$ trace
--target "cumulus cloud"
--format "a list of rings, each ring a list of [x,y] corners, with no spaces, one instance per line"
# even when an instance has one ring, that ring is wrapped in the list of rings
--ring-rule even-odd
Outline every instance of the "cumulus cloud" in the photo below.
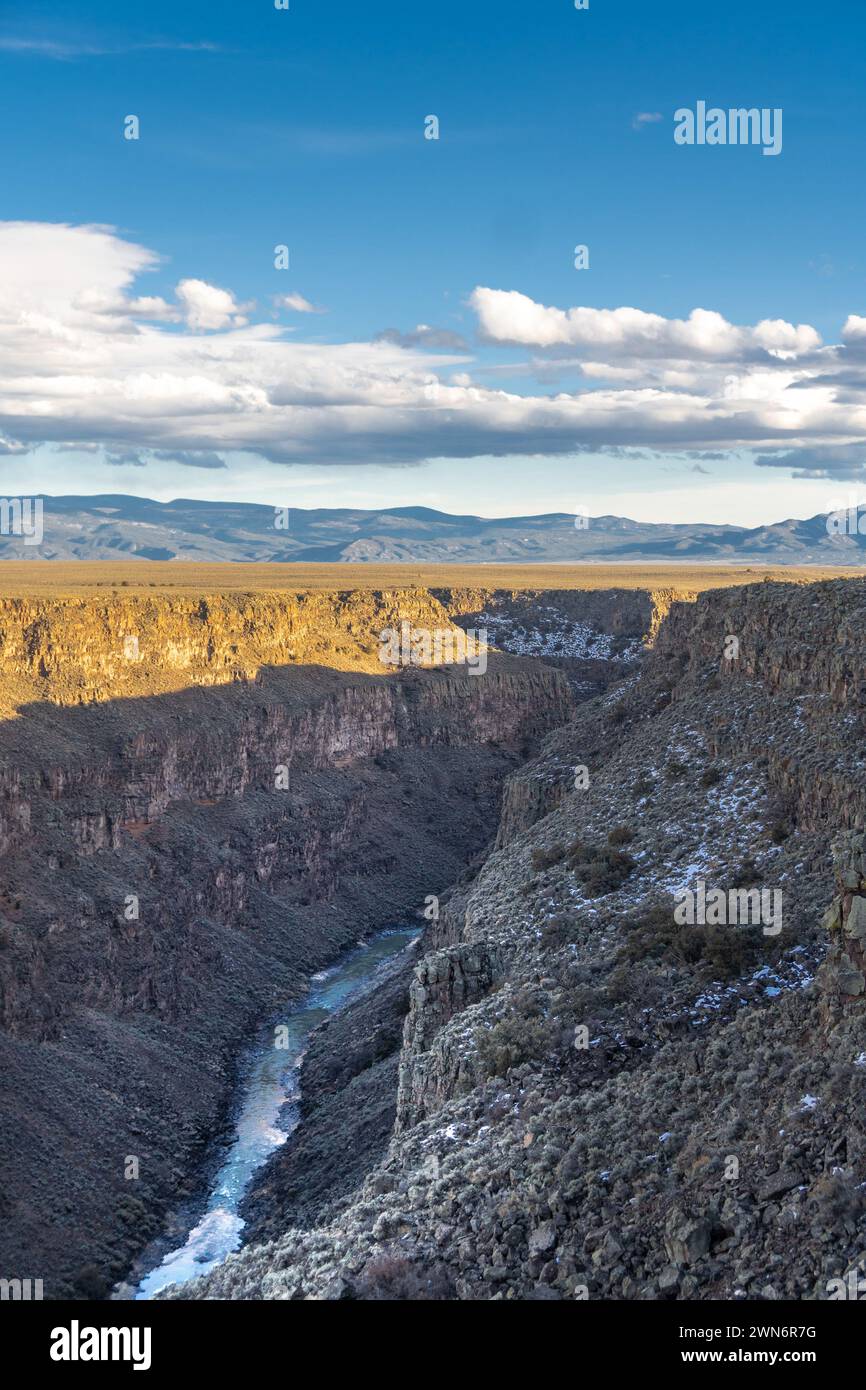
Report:
[[[477,314],[481,336],[490,342],[536,348],[575,347],[601,355],[602,362],[628,358],[659,357],[679,361],[703,360],[723,362],[763,357],[771,353],[797,355],[821,347],[820,335],[810,325],[793,325],[782,320],[763,320],[756,327],[742,328],[729,323],[719,312],[695,308],[687,320],[671,319],[630,307],[611,309],[576,307],[565,310],[542,305],[520,292],[477,287],[470,297],[470,303]]]
[[[248,321],[242,312],[243,306],[239,306],[230,292],[198,279],[184,279],[178,284],[176,293],[181,303],[185,319],[190,329],[215,330],[246,325]]]
[[[471,297],[482,337],[503,347],[529,345],[539,360],[565,354],[585,380],[585,388],[525,394],[476,385],[466,369],[466,346],[458,335],[422,324],[407,334],[392,329],[371,342],[299,342],[280,324],[249,322],[251,306],[239,302],[232,291],[191,276],[181,280],[172,294],[150,295],[141,281],[162,263],[154,251],[123,239],[109,227],[0,223],[0,451],[25,450],[41,443],[108,450],[118,465],[161,458],[185,467],[222,468],[229,452],[251,452],[277,462],[412,464],[431,458],[516,454],[540,456],[595,450],[724,454],[733,449],[759,451],[763,466],[850,467],[866,431],[866,333],[858,316],[848,318],[841,343],[824,346],[813,328],[776,319],[739,327],[715,312],[697,308],[685,319],[671,319],[634,308],[549,308],[518,292],[478,288]],[[837,453],[806,459],[799,450],[836,449]]]

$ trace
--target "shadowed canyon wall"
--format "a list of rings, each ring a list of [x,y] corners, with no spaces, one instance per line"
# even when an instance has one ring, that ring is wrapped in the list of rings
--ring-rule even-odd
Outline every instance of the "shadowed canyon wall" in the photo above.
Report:
[[[484,675],[453,667],[385,673],[376,656],[379,632],[405,619],[417,627],[449,628],[448,613],[426,593],[208,597],[5,599],[0,604],[0,663],[4,717],[0,731],[0,1274],[45,1279],[46,1296],[104,1294],[175,1206],[197,1191],[199,1159],[226,1119],[237,1050],[250,1029],[304,991],[308,976],[361,936],[419,911],[427,894],[443,891],[494,833],[502,777],[573,708],[568,682],[552,668],[493,653]],[[125,1177],[131,1159],[138,1160],[138,1180]]]

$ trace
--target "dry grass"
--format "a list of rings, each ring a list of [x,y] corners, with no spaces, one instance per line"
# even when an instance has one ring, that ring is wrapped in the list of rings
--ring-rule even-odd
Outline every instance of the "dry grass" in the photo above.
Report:
[[[604,564],[570,565],[476,565],[256,564],[161,562],[88,562],[0,561],[0,598],[94,593],[107,591],[190,594],[277,592],[312,590],[343,591],[443,588],[596,590],[614,588],[664,590],[688,592],[771,580],[804,583],[833,578],[857,578],[859,568],[665,565],[655,566]]]

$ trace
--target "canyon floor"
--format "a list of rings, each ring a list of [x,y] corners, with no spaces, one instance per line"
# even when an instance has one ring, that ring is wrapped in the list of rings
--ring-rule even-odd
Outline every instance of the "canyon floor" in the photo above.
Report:
[[[570,573],[492,581],[490,567],[422,582],[417,570],[380,588],[344,581],[257,589],[233,566],[219,589],[177,566],[155,581],[87,567],[21,588],[10,564],[0,604],[0,1167],[0,1266],[12,1276],[45,1278],[46,1296],[106,1297],[182,1202],[194,1201],[210,1146],[229,1121],[237,1050],[254,1025],[306,990],[310,976],[356,939],[411,915],[426,929],[417,956],[314,1033],[302,1070],[302,1122],[261,1171],[244,1205],[246,1246],[208,1276],[162,1296],[190,1299],[820,1299],[863,1260],[866,1204],[866,795],[863,768],[866,591],[861,580],[746,576],[645,575],[643,583]],[[378,633],[405,620],[417,628],[484,628],[499,649],[479,675],[458,666],[381,672]],[[782,927],[679,924],[673,900],[700,880],[712,888],[780,891]]]

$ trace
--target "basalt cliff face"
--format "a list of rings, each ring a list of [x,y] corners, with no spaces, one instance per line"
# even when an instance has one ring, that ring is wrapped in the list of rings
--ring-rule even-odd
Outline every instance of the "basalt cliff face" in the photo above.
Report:
[[[449,629],[447,610],[425,590],[394,593],[219,596],[205,600],[135,594],[0,601],[0,664],[4,713],[0,734],[0,1267],[5,1277],[41,1277],[47,1296],[103,1296],[183,1199],[195,1193],[205,1148],[226,1121],[237,1050],[251,1028],[305,991],[310,974],[364,934],[419,913],[426,895],[443,892],[491,839],[503,777],[573,710],[573,696],[563,672],[496,652],[483,672],[459,666],[389,671],[378,661],[379,633],[395,624]]]
[[[269,1164],[249,1203],[249,1244],[210,1275],[169,1295],[187,1298],[761,1299],[837,1297],[851,1269],[861,1270],[866,1178],[866,938],[861,676],[866,596],[861,581],[810,585],[757,585],[673,605],[639,671],[577,708],[573,720],[549,734],[539,755],[512,773],[496,846],[446,892],[411,979],[358,1003],[352,1016],[314,1038],[305,1124]],[[396,1091],[394,1129],[386,1152],[349,1190],[336,1160],[333,1181],[306,1192],[295,1143],[314,1151],[340,1104],[386,1069]],[[392,1053],[365,1061],[363,1039],[386,1020]],[[696,915],[697,894],[718,891],[724,907]],[[355,1058],[342,1075],[333,1059]],[[395,1019],[406,1013],[398,1048]]]

